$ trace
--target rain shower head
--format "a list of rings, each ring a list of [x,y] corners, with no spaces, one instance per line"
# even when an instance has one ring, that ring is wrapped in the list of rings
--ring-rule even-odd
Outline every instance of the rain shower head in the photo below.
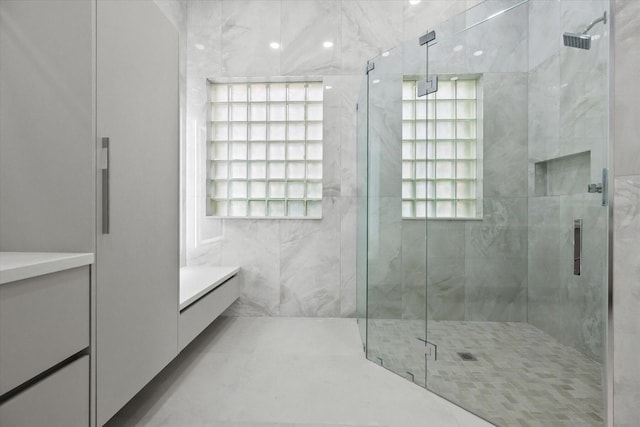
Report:
[[[589,50],[591,46],[591,35],[579,33],[564,33],[563,36],[565,46],[570,47],[584,49]]]
[[[567,32],[563,34],[564,46],[571,47],[589,50],[591,46],[591,35],[587,34],[590,29],[599,22],[607,23],[607,15],[606,10],[603,15],[595,20],[589,24],[585,30],[581,33],[569,33]]]

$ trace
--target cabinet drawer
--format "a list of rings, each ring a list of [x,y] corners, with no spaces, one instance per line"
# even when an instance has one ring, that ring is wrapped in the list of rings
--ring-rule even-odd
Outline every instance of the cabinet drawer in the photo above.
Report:
[[[8,400],[0,406],[0,426],[5,427],[45,427],[87,427],[89,423],[89,356],[83,356]]]
[[[89,267],[86,266],[0,285],[0,395],[12,389],[89,346],[89,336],[90,278]]]
[[[208,326],[240,296],[240,284],[237,274],[180,312],[179,323],[179,350],[181,351],[198,335]]]

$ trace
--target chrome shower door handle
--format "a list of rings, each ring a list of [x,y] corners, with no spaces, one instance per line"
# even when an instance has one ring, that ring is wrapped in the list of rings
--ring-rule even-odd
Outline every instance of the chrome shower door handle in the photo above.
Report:
[[[603,168],[602,173],[602,206],[608,206],[609,202],[609,179],[608,168]]]
[[[109,175],[109,156],[110,142],[108,137],[103,137],[102,140],[101,161],[102,183],[102,234],[109,234],[110,230],[110,219],[109,215],[110,211],[110,197],[109,192],[110,188]]]
[[[574,219],[573,236],[573,275],[581,275],[581,266],[582,244],[582,219]]]

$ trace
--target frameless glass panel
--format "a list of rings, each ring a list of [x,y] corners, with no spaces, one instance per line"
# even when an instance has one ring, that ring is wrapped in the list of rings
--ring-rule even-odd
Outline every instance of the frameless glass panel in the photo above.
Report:
[[[416,81],[425,78],[426,61],[425,57],[426,49],[413,40],[370,61],[373,67],[368,74],[368,114],[367,235],[367,358],[420,385],[425,386],[425,333],[426,246],[425,233],[426,189],[424,185],[416,187],[415,176],[427,176],[427,165],[425,160],[416,161],[418,153],[426,158],[426,97],[418,97]],[[422,213],[422,218],[415,219],[415,212]],[[421,191],[421,199],[417,199],[417,190]],[[414,82],[408,85],[404,81]]]
[[[357,128],[357,186],[356,209],[356,284],[357,292],[356,299],[358,324],[364,350],[366,355],[367,333],[367,228],[367,171],[368,145],[367,141],[368,125],[368,89],[367,76],[365,75],[362,80],[360,87],[356,110]]]
[[[427,388],[498,425],[565,426],[603,426],[606,418],[604,393],[606,312],[607,208],[602,205],[602,193],[587,193],[588,184],[604,182],[601,170],[607,166],[608,50],[608,24],[595,26],[590,50],[563,47],[563,33],[580,31],[609,8],[605,0],[565,1],[560,2],[488,0],[436,28],[437,40],[428,47],[428,75],[438,75],[441,85],[427,111],[427,137],[434,150],[427,150],[427,161],[434,165],[433,199],[427,199],[427,340],[437,345],[437,360],[427,362]]]

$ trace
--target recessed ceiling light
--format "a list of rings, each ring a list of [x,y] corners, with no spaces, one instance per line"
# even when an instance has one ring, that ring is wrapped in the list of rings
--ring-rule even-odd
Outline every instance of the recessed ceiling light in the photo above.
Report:
[[[324,89],[328,90],[332,89],[332,86],[330,85],[328,85],[324,87],[326,88]]]
[[[331,41],[327,41],[323,42],[323,47],[326,48],[330,48],[334,46],[334,43]]]
[[[272,42],[268,45],[273,49],[278,49],[280,48],[280,44],[277,42]]]
[[[197,43],[193,46],[197,49],[200,50],[204,50],[205,48],[205,46],[203,44]]]
[[[416,5],[420,3],[422,1],[420,0],[409,0],[409,3],[412,5]]]
[[[385,57],[389,56],[390,52],[388,51],[384,52],[380,55],[384,57]]]
[[[457,81],[459,78],[460,77],[454,76],[449,79],[452,81]]]
[[[483,51],[482,50],[478,50],[474,52],[473,55],[477,57],[482,55],[483,53]]]
[[[375,79],[371,82],[374,84],[376,84],[380,83],[380,80],[379,79]]]
[[[462,45],[456,45],[453,49],[453,51],[457,52],[462,50],[465,47]]]

